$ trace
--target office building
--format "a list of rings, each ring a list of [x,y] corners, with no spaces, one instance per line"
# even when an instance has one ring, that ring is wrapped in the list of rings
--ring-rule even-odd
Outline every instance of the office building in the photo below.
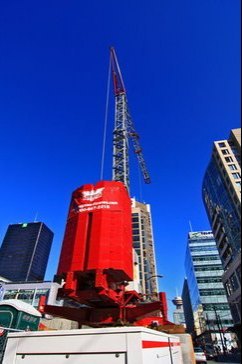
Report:
[[[29,281],[43,281],[45,274],[53,238],[53,232],[42,222],[34,222],[32,223],[25,223],[9,225],[7,231],[0,249],[0,275],[13,282],[20,281],[28,282]]]
[[[173,313],[173,319],[175,324],[177,325],[181,325],[186,326],[185,323],[185,319],[183,305],[183,301],[181,297],[177,296],[172,300],[173,303],[176,307],[175,311]]]
[[[46,303],[50,305],[57,305],[57,297],[58,291],[61,287],[61,285],[55,282],[25,282],[27,283],[19,282],[9,282],[0,282],[2,286],[4,294],[3,295],[3,300],[15,299],[20,300],[31,305],[37,309],[39,305],[39,300],[41,296],[46,296]]]
[[[184,314],[186,327],[187,332],[192,335],[195,335],[195,324],[193,314],[192,304],[191,302],[187,278],[185,278],[184,281],[182,293],[183,307]]]
[[[188,242],[186,254],[185,267],[186,272],[188,289],[192,308],[194,324],[194,332],[196,336],[202,335],[209,331],[217,332],[217,333],[231,326],[233,322],[225,290],[222,282],[223,268],[214,237],[211,231],[203,231],[201,232],[193,232],[188,234]]]
[[[58,291],[61,287],[61,285],[55,282],[43,281],[45,282],[11,282],[0,276],[0,287],[2,287],[2,300],[16,299],[22,301],[31,305],[35,308],[38,309],[40,301],[40,297],[46,297],[46,304],[50,305],[54,305],[63,306],[63,300],[58,299]],[[44,314],[40,322],[40,329],[48,329],[61,330],[78,329],[78,323],[74,321],[67,320],[62,318],[56,317],[46,314]]]
[[[224,270],[222,279],[227,295],[235,325],[241,324],[241,129],[234,129],[231,132],[228,140],[223,140],[214,142],[212,157],[205,174],[203,184],[203,200],[215,239]]]
[[[147,295],[147,297],[152,296],[158,292],[158,287],[156,265],[153,232],[151,213],[150,205],[138,202],[136,199],[132,199],[132,223],[133,245],[136,254],[137,260],[139,267],[139,275],[140,293]]]

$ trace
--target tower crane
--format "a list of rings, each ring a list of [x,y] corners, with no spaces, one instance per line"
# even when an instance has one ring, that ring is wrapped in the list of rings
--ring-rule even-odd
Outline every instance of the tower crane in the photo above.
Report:
[[[117,57],[114,47],[110,48],[110,57],[115,99],[115,126],[113,134],[113,174],[112,179],[116,181],[120,181],[124,183],[129,191],[130,187],[129,166],[129,139],[131,140],[134,148],[145,183],[149,184],[151,181],[149,173],[147,169],[145,161],[140,143],[139,136],[135,129],[134,124],[129,111],[128,105],[127,94]]]
[[[111,48],[110,52],[115,98],[115,126],[113,136],[113,181],[101,181],[95,184],[86,184],[76,189],[72,194],[57,272],[54,280],[62,284],[57,295],[66,302],[64,306],[46,305],[46,297],[41,298],[39,308],[41,312],[77,321],[81,325],[85,324],[94,327],[98,327],[129,323],[136,324],[142,323],[144,315],[148,321],[153,321],[152,315],[148,320],[147,315],[158,312],[162,312],[162,317],[155,316],[155,320],[164,323],[168,323],[166,301],[164,291],[159,294],[158,300],[146,301],[142,295],[136,291],[128,288],[129,284],[134,279],[133,263],[131,206],[129,192],[130,185],[129,176],[129,139],[131,139],[145,182],[150,184],[150,177],[148,173],[137,133],[129,112],[126,91],[114,48]]]

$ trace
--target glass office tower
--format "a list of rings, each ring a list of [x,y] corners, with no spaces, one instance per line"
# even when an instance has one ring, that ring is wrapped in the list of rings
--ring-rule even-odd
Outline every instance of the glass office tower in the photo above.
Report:
[[[22,281],[28,282],[31,281],[41,281],[44,279],[50,251],[53,239],[53,233],[43,222],[32,222],[34,223],[15,224],[9,225],[0,250],[0,275],[13,282]]]
[[[225,290],[222,283],[223,267],[219,255],[214,237],[211,231],[204,231],[189,233],[185,265],[188,286],[192,307],[196,335],[198,336],[207,331],[211,330],[219,332],[220,330],[231,326],[233,322]],[[218,323],[218,317],[220,321]]]
[[[234,129],[231,132],[228,140],[222,140],[214,142],[212,157],[205,174],[203,184],[203,199],[212,230],[215,238],[220,256],[223,264],[224,272],[222,280],[227,293],[228,300],[230,305],[234,323],[238,325],[241,323],[241,129]]]

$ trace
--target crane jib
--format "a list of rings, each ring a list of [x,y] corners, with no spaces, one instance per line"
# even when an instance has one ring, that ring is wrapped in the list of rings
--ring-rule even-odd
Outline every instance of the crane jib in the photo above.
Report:
[[[126,91],[116,54],[114,48],[110,48],[110,59],[113,78],[113,83],[115,98],[115,126],[113,134],[113,180],[119,181],[123,181],[129,191],[129,183],[130,179],[129,174],[129,147],[127,139],[131,139],[133,146],[143,177],[145,183],[147,184],[151,183],[151,181],[145,161],[139,139],[139,135],[135,130],[133,122],[129,111]]]

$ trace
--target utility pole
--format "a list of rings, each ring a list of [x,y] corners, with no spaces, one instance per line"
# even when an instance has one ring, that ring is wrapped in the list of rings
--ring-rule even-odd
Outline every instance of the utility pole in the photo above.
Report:
[[[219,325],[221,329],[222,332],[223,330],[223,343],[224,353],[227,354],[227,344],[226,342],[227,340],[224,334],[224,333],[221,320],[220,315],[218,315]]]
[[[206,321],[209,334],[212,345],[213,345],[212,331],[210,325],[208,313],[206,313]]]
[[[215,313],[216,321],[218,328],[221,340],[223,351],[224,354],[226,354],[226,348],[224,344],[224,341],[222,333],[222,327],[220,325],[221,323],[220,318],[218,314],[215,306],[213,306],[213,308]]]

